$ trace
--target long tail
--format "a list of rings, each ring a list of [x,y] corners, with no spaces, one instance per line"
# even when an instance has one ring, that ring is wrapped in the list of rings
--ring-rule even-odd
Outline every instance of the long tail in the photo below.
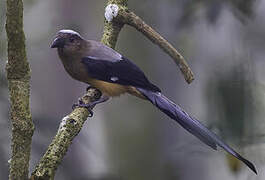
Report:
[[[257,174],[256,168],[255,167],[251,162],[244,158],[219,138],[216,134],[212,132],[197,120],[193,118],[189,115],[177,105],[171,101],[166,97],[159,92],[154,92],[140,88],[136,89],[141,92],[148,100],[163,112],[176,121],[184,128],[192,134],[198,138],[206,144],[211,147],[215,150],[217,150],[217,145],[221,147],[226,151],[232,155],[246,164],[253,172]]]

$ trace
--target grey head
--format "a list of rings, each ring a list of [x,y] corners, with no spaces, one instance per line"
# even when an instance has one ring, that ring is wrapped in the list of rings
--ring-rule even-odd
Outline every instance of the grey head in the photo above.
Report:
[[[61,30],[59,31],[58,31],[53,42],[51,46],[51,48],[57,48],[60,57],[74,57],[72,56],[78,57],[82,56],[84,57],[88,56],[93,59],[102,60],[107,60],[112,62],[116,62],[122,60],[122,56],[117,52],[111,48],[103,44],[103,43],[92,40],[86,40],[80,36],[80,34],[72,30]]]
[[[80,34],[72,30],[68,30],[64,29],[59,31],[58,31],[51,45],[51,48],[56,48],[59,50],[57,51],[62,51],[65,53],[73,53],[77,52],[81,50],[83,44],[85,44],[85,40],[82,38]]]

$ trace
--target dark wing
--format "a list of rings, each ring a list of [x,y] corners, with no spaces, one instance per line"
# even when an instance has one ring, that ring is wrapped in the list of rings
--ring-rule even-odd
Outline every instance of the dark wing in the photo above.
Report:
[[[96,79],[112,83],[115,83],[123,85],[130,86],[138,87],[142,88],[156,92],[160,92],[160,89],[151,83],[149,81],[141,70],[134,63],[127,59],[123,57],[122,56],[122,60],[115,60],[111,61],[97,58],[98,57],[87,56],[89,57],[86,57],[82,58],[82,63],[86,66],[89,76]]]

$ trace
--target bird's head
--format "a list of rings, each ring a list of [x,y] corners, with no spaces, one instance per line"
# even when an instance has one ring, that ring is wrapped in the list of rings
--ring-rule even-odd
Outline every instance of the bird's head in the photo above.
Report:
[[[56,48],[59,50],[63,50],[63,52],[67,53],[76,52],[81,49],[82,45],[84,41],[84,40],[80,35],[80,34],[72,30],[61,30],[59,31],[58,31],[51,45],[51,48]]]

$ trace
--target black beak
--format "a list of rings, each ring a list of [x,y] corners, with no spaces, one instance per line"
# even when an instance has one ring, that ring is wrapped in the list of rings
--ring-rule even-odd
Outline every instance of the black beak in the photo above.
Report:
[[[55,38],[51,45],[51,48],[63,48],[64,46],[64,42],[63,38],[58,37],[56,38]]]

